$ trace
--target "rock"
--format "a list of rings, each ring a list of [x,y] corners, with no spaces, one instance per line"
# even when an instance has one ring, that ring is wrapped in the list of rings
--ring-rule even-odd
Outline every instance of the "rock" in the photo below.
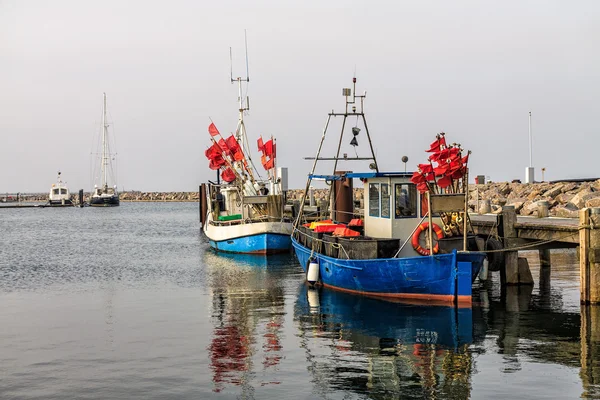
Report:
[[[567,205],[560,205],[552,209],[552,210],[551,214],[557,217],[570,218],[578,218],[578,209],[573,207],[573,205],[569,204]]]
[[[539,190],[533,190],[527,197],[528,200],[535,200],[535,199],[540,197],[541,193]]]
[[[538,202],[536,201],[528,201],[526,202],[525,202],[521,210],[520,211],[520,215],[528,216],[531,215],[537,215],[538,209]]]
[[[506,203],[507,206],[514,206],[516,213],[520,213],[520,211],[522,208],[526,200],[524,199],[516,199]]]
[[[567,204],[574,196],[574,194],[561,193],[560,195],[556,196],[555,200],[560,204],[565,205],[563,204]]]
[[[584,189],[580,191],[570,199],[569,203],[573,204],[577,209],[583,208],[585,205],[585,197],[590,194],[592,193],[590,189],[586,188],[584,188]]]
[[[585,200],[585,207],[593,208],[596,207],[600,207],[600,196],[596,196]]]
[[[572,182],[564,184],[563,189],[562,187],[562,192],[565,193],[573,190],[577,188],[578,186],[576,183]]]
[[[564,186],[563,184],[557,184],[556,186],[552,187],[544,192],[543,195],[544,197],[549,198],[553,198],[557,196],[562,193],[562,190]]]

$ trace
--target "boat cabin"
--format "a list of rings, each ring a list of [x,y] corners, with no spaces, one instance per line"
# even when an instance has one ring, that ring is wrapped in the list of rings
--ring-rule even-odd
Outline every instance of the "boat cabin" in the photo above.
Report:
[[[429,201],[427,195],[419,193],[415,184],[410,181],[413,173],[401,172],[380,173],[376,172],[364,173],[353,173],[349,172],[342,175],[315,175],[311,177],[329,180],[358,179],[364,184],[364,216],[361,236],[333,238],[323,229],[316,229],[310,223],[299,229],[308,237],[322,241],[324,244],[320,246],[313,245],[310,238],[305,245],[314,247],[316,251],[335,254],[327,243],[335,242],[343,245],[350,258],[361,258],[370,240],[378,248],[377,255],[371,258],[404,257],[413,257],[429,253],[429,233],[424,224],[429,222],[428,213]],[[465,205],[465,194],[455,194],[431,195],[433,215],[432,220],[432,239],[435,246],[437,242],[441,252],[449,252],[454,249],[463,250],[463,237],[457,232],[446,237],[441,227],[456,226],[456,224],[443,224],[439,214],[459,216]],[[328,224],[335,224],[338,222],[332,221]]]
[[[410,180],[412,173],[396,172],[388,173],[353,173],[347,174],[347,178],[358,178],[364,183],[364,235],[368,237],[386,239],[400,239],[401,243],[410,238],[423,217],[427,212],[427,204],[426,197],[419,194],[415,185]],[[411,245],[407,243],[398,255],[405,257],[418,255]]]

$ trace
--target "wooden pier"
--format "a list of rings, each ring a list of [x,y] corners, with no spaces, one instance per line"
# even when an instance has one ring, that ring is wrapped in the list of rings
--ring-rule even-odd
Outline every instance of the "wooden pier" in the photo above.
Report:
[[[579,219],[546,217],[539,218],[517,216],[514,206],[503,206],[501,214],[470,215],[471,224],[475,233],[481,237],[497,237],[503,244],[504,249],[489,252],[500,251],[504,253],[505,264],[504,269],[500,271],[502,283],[509,285],[528,284],[532,283],[528,266],[519,261],[518,250],[539,250],[541,268],[547,270],[543,273],[549,274],[550,264],[550,249],[563,248],[576,248],[579,256],[580,272],[580,292],[582,304],[600,304],[600,208],[585,208],[579,211]]]

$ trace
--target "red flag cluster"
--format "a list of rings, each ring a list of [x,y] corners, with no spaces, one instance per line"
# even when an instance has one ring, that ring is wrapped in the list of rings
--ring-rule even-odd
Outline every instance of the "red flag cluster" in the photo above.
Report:
[[[222,179],[228,183],[233,182],[236,178],[236,174],[230,167],[234,160],[235,161],[245,160],[245,157],[241,148],[234,135],[232,135],[226,139],[221,138],[217,141],[214,139],[213,145],[204,152],[209,161],[209,169],[217,170],[222,167],[227,166],[221,174]],[[212,138],[213,137],[221,134],[212,122],[207,129]]]
[[[272,139],[264,143],[262,137],[257,140],[258,150],[263,153],[261,157],[261,162],[266,171],[274,168],[275,164],[276,152],[276,145]]]
[[[445,189],[451,186],[455,180],[461,179],[465,175],[470,151],[463,158],[460,145],[453,145],[447,146],[444,132],[437,135],[436,139],[425,152],[434,153],[429,156],[429,164],[419,164],[418,169],[411,178],[411,182],[417,185],[417,189],[422,193],[426,192],[436,186],[440,189]],[[435,161],[436,166],[432,165]]]

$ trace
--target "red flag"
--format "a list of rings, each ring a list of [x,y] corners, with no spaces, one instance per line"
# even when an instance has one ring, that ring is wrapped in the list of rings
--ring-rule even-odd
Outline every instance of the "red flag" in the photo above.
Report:
[[[215,143],[212,143],[214,144],[205,151],[205,156],[210,160],[214,159],[216,156],[220,156],[221,154],[221,150],[219,146]]]
[[[428,152],[437,152],[446,148],[446,143],[445,138],[446,137],[442,136],[435,141],[430,144],[430,149],[425,151]]]
[[[470,152],[466,155],[466,156],[462,158],[462,164],[467,164],[468,162],[468,160]]]
[[[447,148],[439,151],[433,154],[429,157],[429,160],[434,161],[442,162],[444,160],[451,158],[451,159],[456,158],[456,155],[460,152],[460,148],[456,147],[451,147],[453,148]]]
[[[437,181],[437,185],[442,189],[448,187],[452,183],[452,179],[450,177],[446,176],[444,176]]]
[[[231,136],[226,139],[226,143],[229,149],[232,153],[235,153],[239,148],[239,144],[233,134]]]
[[[428,191],[429,189],[429,188],[425,182],[421,183],[420,182],[417,186],[417,190],[421,193],[424,193]]]
[[[423,174],[427,174],[433,172],[433,168],[431,164],[418,164],[418,168],[421,173]]]
[[[257,140],[258,150],[262,152],[264,149],[264,145],[263,141],[262,136]]]
[[[424,175],[417,171],[415,171],[410,179],[411,182],[415,184],[419,184],[421,183],[426,182],[426,178]]]
[[[215,123],[211,123],[208,128],[208,131],[211,136],[221,135],[220,134],[220,133],[214,124]]]
[[[274,160],[275,159],[271,158],[263,165],[265,169],[265,170],[269,170],[273,168],[274,168]]]
[[[222,155],[218,155],[218,156],[210,160],[209,164],[209,168],[213,170],[217,170],[221,167],[226,164],[225,160],[220,156]]]
[[[221,177],[224,181],[229,183],[233,182],[236,178],[235,173],[230,169],[232,168],[227,168],[222,172]]]
[[[274,150],[273,141],[272,139],[264,143],[264,154],[269,157],[272,157],[274,154]]]
[[[450,164],[446,162],[441,162],[438,167],[434,168],[435,175],[439,176],[443,175],[448,171]]]
[[[233,159],[236,161],[240,161],[245,159],[244,153],[242,152],[241,148],[238,147],[237,151],[233,154]]]

